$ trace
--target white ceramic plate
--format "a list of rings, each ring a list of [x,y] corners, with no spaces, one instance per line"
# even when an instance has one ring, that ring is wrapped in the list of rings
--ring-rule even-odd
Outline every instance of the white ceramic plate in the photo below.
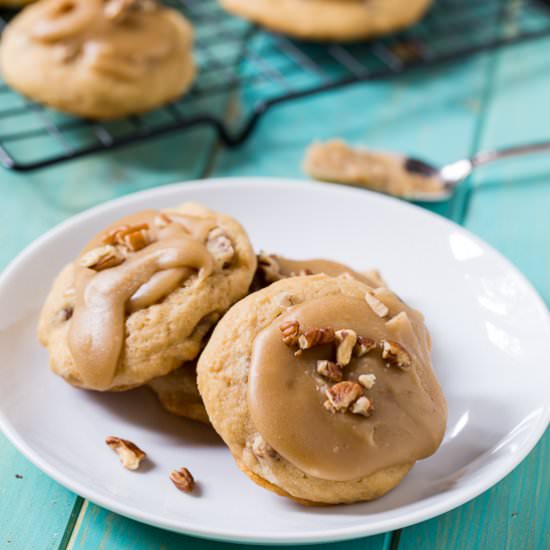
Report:
[[[523,276],[498,253],[460,227],[406,203],[361,190],[295,181],[260,179],[233,179],[179,184],[124,197],[74,217],[37,240],[6,269],[0,280],[0,426],[19,450],[52,478],[90,500],[131,518],[176,531],[227,541],[274,543],[298,543],[341,540],[388,531],[430,518],[470,500],[502,478],[527,455],[548,425],[550,406],[548,401],[550,342],[550,326],[547,308]],[[198,201],[237,217],[248,231],[256,247],[298,258],[322,256],[343,261],[358,269],[376,266],[401,296],[424,312],[434,341],[433,362],[449,403],[449,420],[445,442],[434,456],[418,463],[397,489],[375,502],[336,507],[305,508],[257,487],[240,473],[224,446],[211,429],[165,414],[147,389],[121,394],[101,394],[76,390],[48,371],[46,352],[36,343],[35,328],[38,312],[55,274],[67,261],[74,257],[90,236],[123,215],[140,209],[169,207],[188,200]],[[146,450],[153,461],[144,472],[125,472],[103,439],[110,434],[130,439]],[[177,491],[168,479],[169,470],[186,465],[200,482],[200,495],[192,498]]]

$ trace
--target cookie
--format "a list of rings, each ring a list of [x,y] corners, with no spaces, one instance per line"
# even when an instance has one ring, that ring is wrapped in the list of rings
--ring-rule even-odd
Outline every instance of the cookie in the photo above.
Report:
[[[198,362],[198,386],[212,425],[224,440],[242,471],[262,486],[306,504],[349,503],[377,498],[395,487],[417,461],[434,453],[440,445],[445,431],[447,411],[446,402],[431,366],[430,339],[421,314],[409,307],[387,288],[374,289],[352,278],[311,275],[284,279],[250,295],[233,306],[219,322]]]
[[[198,390],[196,378],[196,363],[188,363],[166,375],[152,380],[148,385],[158,398],[165,410],[175,415],[210,424],[203,402]]]
[[[221,5],[228,11],[274,31],[301,39],[317,41],[354,41],[385,34],[407,27],[417,21],[426,11],[432,0],[253,0],[220,0]]]
[[[148,111],[177,98],[191,85],[195,72],[192,54],[192,27],[179,12],[150,0],[42,0],[24,9],[3,31],[0,60],[3,76],[8,85],[32,99],[63,112],[94,119],[110,119]]]
[[[354,271],[346,265],[329,260],[322,259],[304,260],[292,260],[279,255],[260,253],[258,257],[258,266],[251,291],[255,291],[281,279],[299,275],[323,273],[333,276],[347,274],[372,286],[387,286],[376,270],[371,270],[360,273]],[[169,412],[176,415],[210,424],[209,420],[197,387],[196,378],[196,364],[188,363],[167,375],[152,380],[148,385],[157,396],[163,407]]]
[[[121,219],[92,239],[75,261],[64,268],[55,281],[41,313],[39,325],[39,339],[48,350],[51,368],[74,386],[95,390],[124,390],[144,384],[153,379],[167,374],[198,355],[203,346],[203,341],[212,326],[228,308],[247,293],[256,268],[256,259],[246,232],[234,219],[192,203],[187,203],[176,209],[162,211],[148,210]]]

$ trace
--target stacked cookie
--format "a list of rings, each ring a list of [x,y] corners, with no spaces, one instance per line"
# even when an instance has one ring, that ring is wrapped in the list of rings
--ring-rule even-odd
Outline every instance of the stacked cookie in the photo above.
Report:
[[[211,424],[227,445],[241,470],[259,485],[305,504],[356,502],[376,498],[397,485],[417,460],[433,454],[440,445],[446,425],[446,403],[430,364],[430,338],[421,314],[400,301],[375,271],[360,273],[330,260],[297,261],[263,253],[256,258],[246,232],[235,219],[190,202],[172,210],[140,212],[120,220],[99,233],[57,277],[40,315],[39,338],[48,349],[52,370],[77,387],[100,391],[121,391],[149,384],[168,411]]]

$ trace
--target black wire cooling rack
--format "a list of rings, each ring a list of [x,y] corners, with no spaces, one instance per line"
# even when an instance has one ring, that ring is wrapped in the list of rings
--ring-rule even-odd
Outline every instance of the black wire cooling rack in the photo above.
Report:
[[[194,24],[196,37],[195,55],[200,74],[191,91],[179,100],[153,112],[116,121],[100,123],[64,115],[27,100],[0,82],[0,162],[7,168],[26,171],[152,138],[170,132],[202,126],[212,126],[226,146],[238,146],[251,134],[262,114],[277,104],[362,81],[384,78],[417,68],[456,60],[477,52],[550,34],[550,0],[437,0],[426,18],[415,26],[396,35],[360,44],[315,44],[300,42],[266,32],[238,18],[226,14],[214,0],[168,0],[168,4],[182,11]],[[237,99],[238,108],[229,122],[226,115],[229,98]],[[0,26],[5,26],[14,12],[0,12]]]

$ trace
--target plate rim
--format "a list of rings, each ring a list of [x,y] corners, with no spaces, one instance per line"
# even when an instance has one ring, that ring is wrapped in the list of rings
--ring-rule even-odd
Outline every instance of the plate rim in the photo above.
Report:
[[[70,491],[108,510],[143,523],[175,532],[206,539],[233,543],[256,544],[309,544],[342,541],[384,533],[430,519],[453,509],[477,497],[500,481],[519,465],[532,450],[544,434],[550,422],[550,402],[543,407],[537,423],[519,452],[505,459],[483,477],[472,484],[451,492],[444,502],[428,502],[419,510],[409,510],[395,517],[379,520],[374,524],[363,524],[314,532],[307,531],[289,536],[279,533],[267,536],[248,535],[240,530],[196,527],[189,522],[158,521],[154,516],[141,512],[131,505],[114,501],[97,491],[88,489],[44,460],[24,439],[13,426],[0,407],[0,428],[9,441],[40,470]],[[29,244],[10,261],[0,274],[0,292],[17,267],[49,240],[99,213],[152,196],[170,195],[179,191],[239,184],[249,185],[258,184],[273,187],[287,185],[314,188],[328,188],[341,193],[370,195],[371,199],[383,203],[399,203],[400,207],[434,219],[445,226],[466,235],[483,248],[491,253],[518,277],[540,312],[546,319],[546,328],[550,333],[550,316],[545,302],[530,282],[514,264],[491,245],[455,222],[414,204],[364,189],[347,187],[338,184],[281,177],[217,177],[176,182],[132,193],[103,202],[72,216],[51,228]],[[413,506],[413,502],[404,508]]]

